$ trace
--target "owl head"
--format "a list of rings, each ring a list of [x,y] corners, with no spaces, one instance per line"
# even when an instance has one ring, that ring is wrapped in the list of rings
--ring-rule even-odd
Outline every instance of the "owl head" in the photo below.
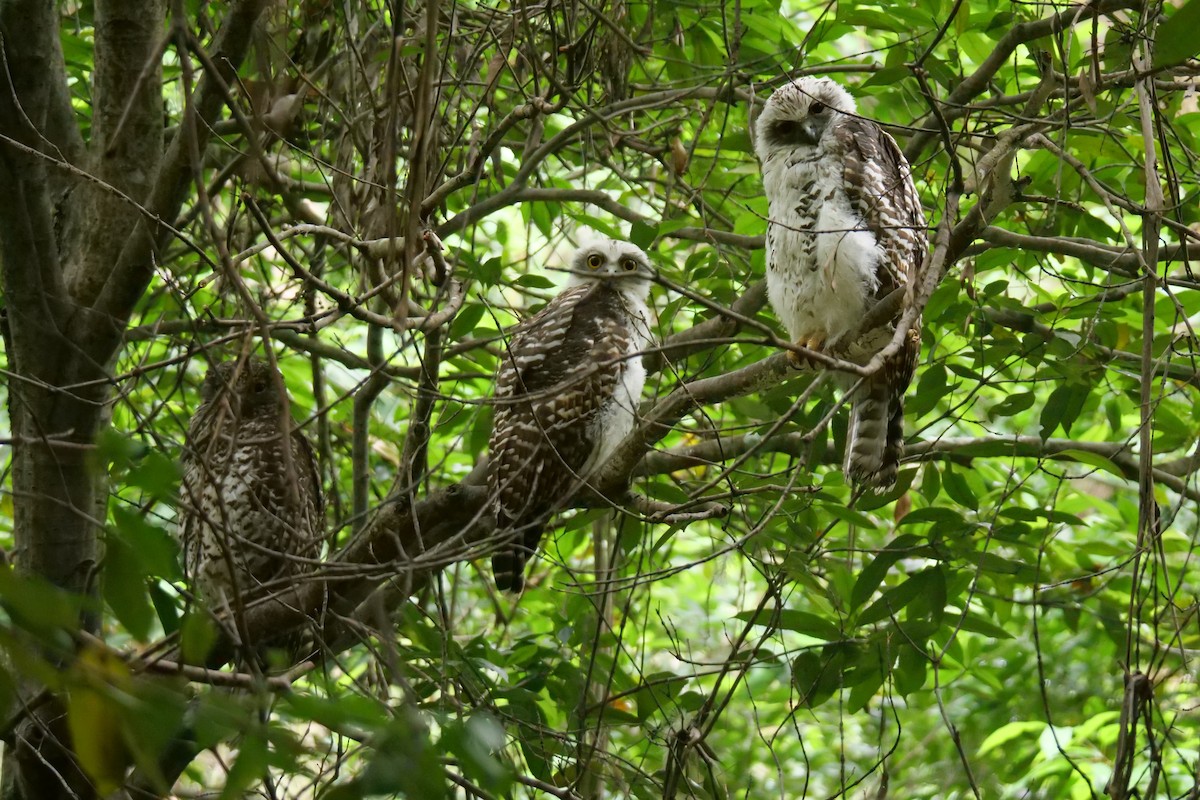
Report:
[[[855,114],[856,108],[854,100],[844,88],[828,78],[804,77],[780,87],[771,95],[756,123],[755,149],[761,161],[774,152],[818,147],[838,114]]]
[[[266,362],[255,357],[240,361],[224,361],[210,367],[201,386],[201,395],[204,406],[223,401],[227,402],[236,417],[250,416],[264,409],[271,409],[278,413],[279,403],[279,388],[283,378]]]
[[[573,255],[569,267],[570,275],[569,286],[600,281],[610,281],[624,293],[643,299],[647,296],[654,273],[646,253],[631,243],[605,238],[599,238],[584,242]]]

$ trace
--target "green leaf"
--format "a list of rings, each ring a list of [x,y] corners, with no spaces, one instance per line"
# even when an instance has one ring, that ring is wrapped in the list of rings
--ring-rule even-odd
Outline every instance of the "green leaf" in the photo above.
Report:
[[[940,567],[933,567],[921,573],[916,577],[923,577],[922,584],[919,591],[906,608],[906,620],[929,619],[940,625],[947,601],[947,583],[945,571]]]
[[[185,663],[194,664],[203,664],[217,637],[213,622],[204,611],[196,609],[191,609],[184,617],[180,630],[181,649]]]
[[[153,497],[166,498],[174,494],[179,483],[181,475],[178,464],[160,451],[150,451],[130,469],[124,478],[129,485],[139,487]]]
[[[163,529],[150,524],[144,516],[135,513],[127,507],[115,506],[113,510],[114,530],[110,531],[110,540],[117,539],[129,548],[144,574],[177,580],[183,577],[179,561],[180,549],[175,537]]]
[[[476,278],[486,285],[493,285],[497,284],[501,281],[503,274],[503,263],[501,259],[497,257],[487,259],[476,267]]]
[[[788,609],[781,610],[777,613],[764,609],[756,615],[753,611],[743,611],[735,614],[735,618],[745,621],[752,621],[753,625],[773,626],[779,629],[797,632],[827,641],[837,641],[843,638],[841,630],[831,621],[811,613]]]
[[[548,238],[553,235],[556,220],[561,217],[561,207],[560,203],[544,202],[534,202],[521,207],[529,209],[530,218],[540,233]]]
[[[1200,52],[1200,40],[1197,36],[1197,31],[1200,27],[1200,0],[1190,0],[1179,8],[1164,22],[1159,26],[1156,34],[1152,65],[1157,69],[1180,63]]]
[[[45,634],[52,631],[72,629],[78,624],[80,598],[72,596],[41,578],[17,574],[12,568],[0,565],[0,598],[6,611],[22,627],[36,634]]]
[[[960,512],[955,509],[940,507],[931,507],[927,508],[916,509],[908,513],[897,525],[906,526],[932,522],[941,523],[959,523],[965,525],[967,521]]]
[[[994,639],[1010,639],[1014,637],[1001,627],[974,612],[970,612],[960,620],[959,625],[961,629],[981,634]]]
[[[149,586],[150,598],[164,633],[169,636],[179,631],[180,616],[175,597],[166,591],[159,582],[152,582]]]
[[[220,795],[220,800],[235,800],[243,796],[243,792],[263,777],[268,765],[268,748],[265,739],[260,735],[251,733],[245,736],[240,743],[237,758],[228,773],[225,785]]]
[[[385,725],[389,718],[388,710],[382,704],[371,698],[359,695],[350,695],[328,698],[312,695],[293,693],[286,698],[286,710],[297,720],[307,720],[315,722],[337,732],[359,735],[365,730],[372,730]]]
[[[950,464],[946,464],[942,474],[942,486],[953,501],[966,508],[974,509],[979,507],[979,502],[964,476],[960,473],[954,470]]]
[[[847,712],[852,713],[857,713],[864,709],[870,701],[877,694],[885,679],[885,675],[877,662],[870,667],[856,669],[847,679],[847,683],[853,686],[846,704]]]
[[[641,687],[637,690],[635,697],[638,719],[644,722],[654,713],[669,716],[675,704],[675,700],[687,683],[687,679],[668,672],[661,672],[645,676]]]
[[[929,658],[917,648],[907,644],[901,647],[897,665],[893,673],[896,689],[902,698],[922,688],[927,679],[929,662]]]
[[[981,756],[1016,739],[1031,733],[1039,733],[1046,728],[1046,723],[1038,721],[1017,721],[1003,725],[986,737],[979,747],[977,753]]]
[[[915,534],[904,534],[893,539],[882,553],[878,554],[869,564],[862,569],[854,585],[851,595],[850,612],[854,613],[871,597],[882,582],[892,566],[900,559],[911,555],[911,549],[919,544],[920,540]]]
[[[855,665],[860,652],[860,646],[847,643],[837,643],[824,646],[819,653],[812,651],[804,651],[792,661],[792,683],[800,693],[799,704],[812,708],[830,698],[835,691],[842,687],[844,670]]]
[[[941,598],[945,596],[945,578],[938,566],[926,569],[895,587],[888,590],[874,603],[865,609],[859,616],[857,623],[861,626],[873,624],[896,614],[924,592],[930,592],[936,595],[940,586]]]
[[[133,550],[117,536],[108,536],[106,542],[103,592],[106,601],[122,624],[138,641],[145,641],[149,636],[156,616],[147,591],[146,577],[142,563]]]
[[[531,273],[527,273],[516,278],[513,282],[516,285],[528,288],[541,289],[548,289],[555,288],[555,284],[553,280],[544,275]]]
[[[1125,478],[1125,473],[1113,461],[1097,453],[1073,449],[1068,449],[1056,453],[1054,458],[1068,460],[1096,467],[1117,477]]]
[[[865,82],[861,85],[864,89],[872,86],[889,85],[896,83],[909,78],[912,74],[911,70],[901,67],[883,68],[876,72]]]
[[[465,776],[477,785],[498,796],[507,796],[513,782],[512,771],[493,754],[500,752],[506,743],[504,729],[485,711],[470,716],[464,724],[449,725],[444,730],[439,744],[448,752],[454,755]]]
[[[859,527],[872,530],[879,528],[879,522],[870,516],[837,503],[821,503],[818,507],[825,513],[840,520]]]
[[[1040,416],[1041,436],[1043,440],[1050,439],[1056,428],[1061,427],[1068,436],[1072,426],[1079,415],[1088,396],[1088,390],[1079,384],[1067,383],[1059,386],[1050,394]]]
[[[954,391],[957,385],[948,383],[945,365],[936,363],[922,371],[913,398],[907,402],[909,412],[919,418],[933,410],[941,399]]]
[[[637,246],[645,250],[649,249],[658,235],[658,229],[656,226],[648,225],[638,221],[634,221],[631,225],[630,232],[630,241]]]
[[[1004,400],[992,407],[991,414],[994,418],[1012,416],[1028,409],[1033,406],[1037,399],[1036,392],[1019,392],[1008,396]]]
[[[473,303],[465,306],[455,318],[451,326],[451,338],[456,340],[464,338],[474,330],[485,314],[485,309],[483,305],[478,303]]]
[[[941,486],[940,475],[936,464],[932,462],[926,462],[922,468],[922,480],[920,492],[923,498],[931,504],[937,501]]]

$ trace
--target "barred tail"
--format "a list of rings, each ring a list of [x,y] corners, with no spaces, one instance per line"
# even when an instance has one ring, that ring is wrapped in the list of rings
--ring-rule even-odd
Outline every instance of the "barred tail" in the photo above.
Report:
[[[523,530],[515,532],[520,541],[514,541],[492,555],[491,562],[496,585],[500,590],[516,593],[522,592],[525,584],[525,570],[528,560],[536,551],[544,530],[544,523],[533,523],[523,526]]]
[[[895,481],[900,458],[903,452],[903,400],[893,390],[888,381],[877,377],[861,388],[853,401],[846,447],[845,471],[855,484],[877,491],[887,490]]]

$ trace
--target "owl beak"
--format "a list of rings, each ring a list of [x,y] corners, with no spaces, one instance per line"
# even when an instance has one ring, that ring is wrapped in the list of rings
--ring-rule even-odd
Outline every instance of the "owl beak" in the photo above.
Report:
[[[818,144],[824,129],[823,121],[816,120],[811,118],[805,120],[799,124],[797,136],[801,143],[811,146],[815,146]]]

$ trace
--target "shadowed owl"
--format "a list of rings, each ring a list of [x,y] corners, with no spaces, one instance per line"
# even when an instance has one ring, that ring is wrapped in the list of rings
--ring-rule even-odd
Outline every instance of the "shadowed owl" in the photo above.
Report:
[[[770,206],[767,239],[767,280],[769,301],[796,344],[818,351],[830,348],[857,361],[866,361],[890,341],[899,317],[912,301],[912,286],[927,250],[926,222],[907,162],[894,140],[874,122],[855,115],[855,102],[841,86],[829,79],[805,77],[781,87],[771,95],[756,123],[755,149],[762,165],[764,188]],[[894,483],[903,447],[903,394],[913,375],[919,354],[921,321],[918,316],[907,333],[901,349],[861,386],[853,399],[844,468],[854,483],[881,491]],[[905,294],[892,323],[854,342],[848,340],[873,305],[899,288]]]
[[[548,519],[610,455],[634,426],[636,409],[646,376],[641,357],[649,338],[647,298],[652,274],[646,253],[632,244],[601,238],[581,246],[571,259],[569,285],[541,311],[519,327],[502,357],[495,388],[495,421],[489,445],[488,477],[491,507],[499,530],[509,535],[491,559],[497,587],[518,593],[523,588],[526,561],[535,553]]]
[[[239,609],[246,599],[260,597],[295,583],[296,578],[313,572],[323,536],[323,509],[318,469],[311,446],[285,413],[282,376],[265,361],[249,359],[216,364],[209,369],[201,387],[202,402],[191,419],[184,448],[181,525],[186,570],[193,586],[214,610],[227,606]]]

